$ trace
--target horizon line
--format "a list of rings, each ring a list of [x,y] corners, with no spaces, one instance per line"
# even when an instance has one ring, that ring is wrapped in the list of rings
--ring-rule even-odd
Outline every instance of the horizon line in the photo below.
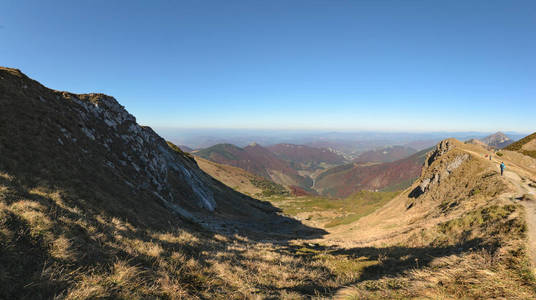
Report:
[[[275,127],[271,128],[261,127],[262,128],[244,127],[185,127],[163,126],[149,126],[155,129],[166,130],[222,130],[236,131],[240,130],[245,131],[298,131],[321,132],[342,132],[351,133],[355,132],[366,133],[368,132],[373,133],[496,133],[500,132],[504,133],[523,134],[529,134],[536,131],[502,130],[447,130],[429,130],[409,129],[405,130],[387,129],[362,129],[340,128],[279,128]]]

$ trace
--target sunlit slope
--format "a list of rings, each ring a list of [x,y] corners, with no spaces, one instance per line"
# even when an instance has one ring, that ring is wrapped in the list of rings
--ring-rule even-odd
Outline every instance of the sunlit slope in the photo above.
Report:
[[[480,146],[462,143],[452,138],[442,142],[427,155],[421,176],[412,186],[377,211],[351,224],[333,228],[329,241],[346,244],[348,254],[355,255],[366,252],[363,247],[378,247],[383,249],[384,259],[389,261],[377,270],[380,280],[368,279],[354,286],[339,291],[338,298],[353,297],[361,299],[390,297],[473,298],[495,298],[499,297],[529,299],[535,296],[534,283],[529,257],[526,220],[535,217],[532,211],[524,211],[523,200],[533,197],[531,185],[536,186],[536,168],[529,170],[515,167],[515,157],[510,161],[511,169],[507,176],[501,177],[498,171],[498,162],[484,156],[490,152]],[[369,289],[372,284],[379,289]]]
[[[275,195],[286,195],[290,193],[282,186],[266,179],[248,172],[240,168],[223,164],[219,164],[196,156],[195,159],[201,169],[208,174],[217,180],[239,192],[252,196],[259,197],[265,197]]]
[[[536,133],[534,133],[530,135],[506,147],[505,150],[515,151],[531,157],[536,158]]]
[[[340,197],[346,197],[360,190],[386,190],[391,191],[404,189],[410,185],[419,176],[424,159],[428,149],[414,154],[406,158],[392,162],[369,165],[356,164],[348,164],[332,168],[320,174],[316,179],[314,187],[320,194]]]

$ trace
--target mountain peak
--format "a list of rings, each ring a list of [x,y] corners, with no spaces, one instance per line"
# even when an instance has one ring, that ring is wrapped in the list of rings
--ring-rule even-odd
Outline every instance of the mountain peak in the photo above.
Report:
[[[480,140],[487,145],[492,147],[501,149],[507,146],[513,142],[509,137],[502,132],[500,131],[485,137]]]

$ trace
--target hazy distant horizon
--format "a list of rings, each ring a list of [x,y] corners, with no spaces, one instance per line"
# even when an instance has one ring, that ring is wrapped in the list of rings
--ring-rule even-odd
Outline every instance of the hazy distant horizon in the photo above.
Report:
[[[507,131],[531,132],[536,128],[534,113],[536,109],[536,38],[536,2],[532,1],[384,1],[215,1],[64,1],[7,1],[0,12],[0,65],[16,68],[49,87],[77,93],[101,92],[113,96],[144,124],[157,128],[170,127],[255,128],[341,128],[348,130],[412,131],[421,129],[432,130],[493,132],[497,128]]]
[[[373,149],[393,145],[406,145],[413,142],[426,141],[431,145],[442,139],[453,137],[463,141],[472,138],[481,138],[500,131],[515,140],[524,137],[530,133],[497,130],[492,132],[466,131],[429,131],[415,132],[393,131],[336,130],[294,129],[243,129],[221,128],[153,128],[158,134],[175,143],[194,148],[204,148],[223,143],[235,144],[242,147],[252,143],[256,143],[266,146],[282,143],[309,145],[321,142],[337,144],[342,143],[348,145],[356,144],[367,149]]]
[[[278,127],[270,128],[257,128],[253,127],[249,128],[241,127],[237,128],[231,127],[176,127],[157,126],[151,127],[155,130],[172,131],[172,130],[183,131],[239,131],[274,132],[278,131],[285,132],[322,132],[329,133],[333,132],[350,133],[406,133],[415,134],[427,133],[431,134],[438,133],[472,133],[491,134],[499,132],[507,134],[529,134],[535,132],[530,130],[526,131],[506,130],[499,129],[486,131],[472,130],[422,130],[414,129],[416,130],[376,129],[330,128],[276,128]],[[146,126],[151,126],[147,124]]]

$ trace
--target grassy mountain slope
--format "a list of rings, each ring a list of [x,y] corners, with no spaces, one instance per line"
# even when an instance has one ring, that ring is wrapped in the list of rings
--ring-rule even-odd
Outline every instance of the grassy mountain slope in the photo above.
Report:
[[[220,295],[245,294],[217,267],[206,267],[215,264],[216,253],[223,251],[233,242],[222,236],[214,237],[213,231],[268,236],[272,238],[322,234],[295,221],[277,214],[278,210],[268,203],[256,200],[236,192],[201,171],[190,156],[171,147],[148,127],[143,127],[111,97],[100,94],[77,95],[48,89],[14,69],[0,68],[0,224],[0,299],[30,298],[35,299],[59,297],[77,299],[112,298],[204,298]]]
[[[289,193],[284,187],[261,177],[248,172],[240,168],[222,164],[219,164],[196,156],[195,159],[201,169],[214,178],[226,185],[241,193],[258,197],[266,197],[274,195],[285,195]]]
[[[526,217],[534,218],[533,211],[527,217],[522,205],[526,190],[520,189],[521,185],[536,180],[536,166],[529,172],[523,171],[521,177],[499,176],[497,166],[498,162],[485,159],[486,149],[475,145],[465,145],[455,140],[445,140],[427,157],[422,175],[410,188],[378,210],[354,223],[338,227],[329,238],[335,241],[346,240],[346,250],[341,251],[351,257],[357,258],[371,252],[381,256],[382,263],[370,268],[370,273],[355,285],[340,290],[335,298],[346,299],[412,298],[455,299],[486,299],[495,298],[530,299],[536,296],[535,282],[528,255]],[[508,161],[512,171],[514,171],[514,161]],[[515,172],[523,170],[515,168]]]
[[[346,197],[360,190],[398,190],[403,189],[410,185],[419,176],[421,169],[427,150],[424,150],[404,159],[393,162],[371,165],[347,164],[330,169],[320,174],[316,179],[314,188],[322,194],[327,195],[341,197]]]
[[[17,70],[0,68],[2,78],[0,87],[2,106],[0,122],[0,134],[1,170],[17,178],[25,178],[35,185],[49,185],[57,188],[70,189],[97,187],[105,189],[102,193],[119,198],[114,204],[123,203],[127,210],[135,209],[139,202],[154,202],[173,211],[182,217],[194,220],[216,220],[218,215],[234,215],[238,218],[246,216],[244,212],[248,212],[252,216],[263,217],[264,211],[256,209],[259,202],[236,192],[201,171],[192,157],[175,147],[171,147],[150,128],[138,125],[135,120],[114,98],[101,94],[86,94],[80,95],[51,90],[30,79]],[[95,191],[91,197],[99,197]]]
[[[233,166],[241,168],[251,173],[285,186],[296,186],[305,188],[309,188],[312,183],[311,179],[301,175],[293,168],[289,162],[280,159],[267,149],[257,144],[248,146],[244,148],[240,148],[230,144],[220,144],[195,152],[195,155],[214,162]]]
[[[534,133],[506,147],[505,150],[515,151],[531,157],[536,158],[536,133]]]
[[[340,199],[318,196],[288,197],[274,197],[267,199],[282,209],[284,213],[289,215],[299,220],[303,220],[309,225],[316,227],[327,229],[337,226],[354,222],[381,207],[400,193],[400,191],[390,192],[382,192],[360,191],[348,197]]]
[[[426,156],[421,177],[409,188],[391,200],[383,193],[362,192],[339,202],[340,206],[330,212],[363,214],[329,227],[330,234],[275,213],[277,209],[269,204],[239,194],[203,173],[188,155],[169,145],[148,128],[140,126],[110,97],[96,94],[78,95],[49,90],[15,70],[2,68],[0,72],[0,257],[0,299],[7,299],[315,299],[536,299],[535,282],[528,255],[527,242],[534,238],[534,213],[522,207],[532,203],[529,193],[536,190],[536,160],[512,151],[504,151],[503,157],[508,167],[504,177],[498,174],[497,161],[484,159],[485,149],[451,140],[444,141]],[[313,212],[329,205],[329,201],[303,204]],[[362,210],[352,208],[353,203],[359,203]]]
[[[470,144],[477,145],[489,150],[491,147],[480,140],[478,139],[474,139],[475,138],[465,141],[466,144]]]

